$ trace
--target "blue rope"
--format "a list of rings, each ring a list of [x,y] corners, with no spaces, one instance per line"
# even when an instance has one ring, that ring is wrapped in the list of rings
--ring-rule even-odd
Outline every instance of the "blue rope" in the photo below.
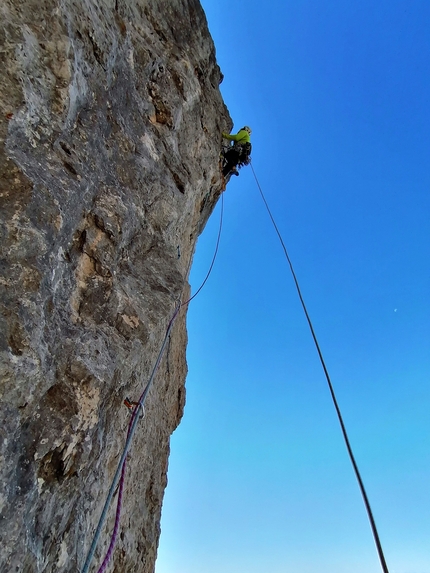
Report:
[[[170,332],[173,326],[174,320],[179,312],[180,306],[178,306],[170,322],[155,364],[147,384],[142,395],[133,412],[134,419],[133,419],[127,439],[110,488],[98,524],[86,561],[81,573],[88,573],[90,565],[94,555],[95,551],[107,514],[112,498],[115,492],[126,457],[130,448],[133,437],[136,430],[139,419],[139,412],[143,407],[147,395],[158,368],[166,346]]]
[[[133,411],[132,418],[126,442],[107,496],[86,560],[81,573],[88,573],[102,530],[113,497],[121,475],[123,467],[135,433],[139,419],[139,412],[143,407],[148,393],[157,371],[163,355],[175,320],[181,308],[189,304],[199,293],[207,281],[212,271],[218,251],[222,229],[224,205],[223,193],[221,196],[221,207],[220,222],[215,251],[208,273],[199,288],[193,296],[183,303],[178,303],[176,308],[170,321],[161,347],[154,366],[146,386]],[[190,258],[186,276],[188,276],[192,259]]]
[[[384,573],[389,573],[376,525],[368,498],[349,440],[346,429],[336,397],[334,390],[320,347],[309,315],[300,288],[292,263],[280,232],[273,217],[258,180],[251,162],[253,174],[262,198],[281,244],[291,271],[299,298],[309,326],[327,382],[340,425],[345,443],[359,486],[366,509],[382,569]]]

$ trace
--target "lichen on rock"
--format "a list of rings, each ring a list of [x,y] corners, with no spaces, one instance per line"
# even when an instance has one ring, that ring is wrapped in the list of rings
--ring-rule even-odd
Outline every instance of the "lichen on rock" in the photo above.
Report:
[[[219,91],[221,76],[203,10],[197,0],[147,1],[92,0],[88,2],[44,0],[2,1],[0,27],[3,76],[0,91],[1,309],[0,380],[0,571],[29,573],[79,571],[83,563],[125,440],[129,411],[123,404],[124,397],[138,397],[153,366],[178,298],[188,294],[188,275],[196,241],[222,190],[219,162],[220,132],[232,125]],[[185,400],[186,348],[185,308],[174,324],[167,350],[145,405],[146,413],[133,442],[129,457],[122,527],[112,571],[147,572],[153,571],[160,530],[160,515],[167,470],[170,435],[181,419]],[[113,516],[113,507],[95,557],[98,561],[108,545]]]

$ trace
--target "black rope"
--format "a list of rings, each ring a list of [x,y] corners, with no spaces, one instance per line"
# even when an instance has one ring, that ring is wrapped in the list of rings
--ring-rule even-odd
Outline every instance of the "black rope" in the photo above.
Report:
[[[359,486],[363,498],[379,557],[382,569],[384,573],[389,573],[376,525],[367,495],[357,464],[354,457],[350,443],[333,387],[320,347],[309,315],[305,304],[297,278],[290,258],[280,232],[273,217],[258,180],[251,162],[251,168],[260,193],[283,249],[290,268],[299,297],[311,332],[328,385],[332,399],[339,421],[346,446]]]
[[[181,304],[181,308],[182,307],[189,304],[199,293],[203,288],[207,281],[212,271],[217,255],[219,247],[222,230],[223,223],[224,201],[224,196],[222,192],[221,197],[221,203],[220,220],[218,234],[214,253],[211,264],[205,278],[195,293],[186,301]],[[191,266],[191,259],[190,264]]]

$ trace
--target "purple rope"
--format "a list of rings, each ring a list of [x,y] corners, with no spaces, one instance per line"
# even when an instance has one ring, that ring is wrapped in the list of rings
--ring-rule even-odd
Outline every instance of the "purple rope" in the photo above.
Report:
[[[121,512],[122,508],[123,494],[126,470],[126,457],[122,466],[120,479],[116,512],[114,527],[108,550],[102,563],[97,573],[104,573],[112,556],[116,542],[119,530]],[[129,422],[127,437],[129,437],[132,425],[135,417],[140,407],[140,400],[137,406],[136,404]],[[177,313],[176,312],[174,316],[175,318]]]
[[[126,467],[126,461],[125,459],[122,467],[121,476],[119,484],[119,490],[117,504],[116,514],[114,527],[109,547],[105,557],[97,573],[104,573],[112,556],[116,542],[117,536],[119,531],[120,519],[121,512],[122,506],[123,493],[125,477]]]
[[[184,302],[178,304],[168,325],[162,347],[159,354],[151,376],[139,399],[139,400],[133,411],[128,428],[127,439],[129,438],[134,422],[136,416],[143,405],[150,386],[154,378],[160,364],[168,338],[174,322],[179,313],[180,309],[184,306],[188,305],[199,293],[207,281],[211,273],[217,256],[222,228],[224,203],[222,195],[220,223],[215,251],[209,270],[204,280],[199,288],[191,298]],[[119,530],[126,470],[126,458],[125,456],[121,470],[121,475],[119,481],[119,488],[117,504],[114,527],[112,534],[110,543],[104,559],[97,573],[104,573],[112,556],[116,542]]]
[[[115,521],[110,543],[104,559],[97,573],[104,573],[112,556],[118,535],[122,508],[123,494],[125,480],[126,466],[126,459],[125,457],[121,470],[121,474],[119,482],[119,488],[116,512]],[[143,391],[136,406],[133,411],[128,426],[127,438],[129,437],[134,420],[139,411],[143,406],[144,401],[148,392],[150,384],[154,377],[158,369],[164,350],[168,336],[175,320],[179,313],[181,305],[178,305],[168,325],[162,348],[159,354],[150,380]]]

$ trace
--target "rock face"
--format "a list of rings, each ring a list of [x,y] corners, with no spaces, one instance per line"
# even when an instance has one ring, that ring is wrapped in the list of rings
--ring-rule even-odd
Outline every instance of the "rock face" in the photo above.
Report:
[[[122,404],[126,396],[135,401],[147,382],[178,299],[189,294],[187,279],[196,241],[222,190],[218,161],[221,130],[231,128],[231,119],[219,93],[220,74],[204,14],[198,0],[60,0],[2,0],[0,21],[2,72],[0,88],[1,301],[0,462],[0,572],[80,572],[124,444],[130,411]],[[144,419],[140,423],[129,454],[120,535],[109,570],[119,573],[153,571],[157,547],[162,499],[165,487],[170,435],[181,419],[184,404],[186,330],[184,307],[174,324],[168,346],[146,402]],[[90,571],[96,571],[110,540],[114,511],[112,507]]]

